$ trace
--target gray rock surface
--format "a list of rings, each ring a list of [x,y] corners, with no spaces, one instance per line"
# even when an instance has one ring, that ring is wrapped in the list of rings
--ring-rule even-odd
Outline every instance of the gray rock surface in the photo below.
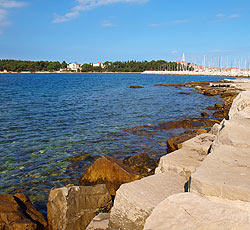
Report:
[[[206,198],[195,194],[189,193],[183,193],[181,194],[176,194],[169,197],[163,201],[156,207],[151,215],[147,220],[145,225],[144,230],[209,230],[230,230],[228,229],[237,230],[246,230],[250,229],[250,212],[241,209],[235,206],[226,204],[217,203]]]
[[[199,193],[203,195],[210,196],[215,196],[227,199],[234,200],[238,200],[250,202],[250,180],[249,182],[250,174],[250,154],[249,150],[244,150],[240,148],[234,147],[227,145],[218,145],[213,151],[202,163],[200,167],[196,169],[195,173],[192,174],[191,191]]]
[[[215,137],[213,134],[211,134],[205,133],[207,134],[202,134],[191,139],[187,141],[182,144],[182,148],[176,151],[161,157],[158,167],[156,169],[156,173],[161,173],[170,170],[174,171],[182,175],[187,177],[187,179],[189,178],[191,173],[195,171],[195,170],[201,163],[204,159],[208,153],[208,151]]]
[[[109,225],[110,221],[110,214],[108,213],[99,213],[98,215],[94,217],[94,218],[87,227],[86,230],[108,230],[110,229]]]
[[[102,212],[106,212],[110,210],[112,203],[111,196],[106,186],[106,185],[101,184],[94,186],[67,186],[62,188],[52,189],[50,192],[47,206],[48,224],[49,230],[84,230],[91,221],[98,213]]]
[[[237,96],[233,102],[229,112],[229,119],[241,119],[242,117],[245,118],[250,118],[250,91],[245,91],[243,92],[242,92]]]
[[[162,173],[144,178],[140,180],[125,184],[122,185],[117,192],[115,200],[114,205],[111,211],[111,222],[115,225],[120,227],[125,230],[132,230],[143,229],[146,218],[150,215],[152,211],[161,201],[165,199],[169,196],[177,193],[184,192],[184,187],[186,182],[185,178],[174,172],[168,171],[169,172]]]

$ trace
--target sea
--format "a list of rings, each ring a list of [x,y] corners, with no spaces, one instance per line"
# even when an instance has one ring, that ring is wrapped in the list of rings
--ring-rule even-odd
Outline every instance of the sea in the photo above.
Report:
[[[200,114],[207,106],[212,105],[220,100],[218,97],[206,97],[193,89],[170,87],[155,87],[154,84],[169,83],[183,83],[193,81],[216,81],[225,79],[221,77],[193,76],[146,75],[136,73],[65,73],[61,74],[47,73],[37,74],[0,74],[0,193],[12,193],[22,192],[29,196],[38,209],[45,213],[45,207],[50,189],[70,184],[77,184],[82,173],[99,157],[103,155],[114,156],[121,160],[126,157],[145,152],[157,160],[167,153],[166,140],[184,130],[158,130],[142,129],[137,132],[130,132],[131,128],[141,126],[154,127],[164,122],[186,118],[201,118]],[[131,89],[129,85],[139,85],[145,88]],[[191,95],[178,94],[178,92],[187,92]]]

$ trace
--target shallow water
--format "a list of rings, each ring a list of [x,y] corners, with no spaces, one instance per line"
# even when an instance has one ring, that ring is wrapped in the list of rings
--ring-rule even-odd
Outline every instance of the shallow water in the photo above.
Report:
[[[173,76],[131,74],[70,74],[0,74],[0,182],[0,192],[23,192],[28,195],[38,204],[46,200],[50,189],[54,187],[59,187],[71,183],[76,184],[81,174],[98,156],[107,154],[121,159],[126,156],[139,153],[144,151],[156,158],[166,153],[165,143],[167,138],[176,134],[176,130],[160,130],[152,132],[148,130],[139,134],[134,134],[122,130],[136,126],[149,125],[156,125],[171,120],[178,120],[188,117],[200,117],[200,112],[209,105],[213,104],[219,99],[215,97],[206,97],[190,89],[184,89],[180,91],[190,92],[190,95],[176,94],[181,90],[174,87],[154,87],[155,84],[164,83],[181,83],[193,81],[216,81],[224,78],[218,77]],[[130,89],[129,85],[143,85],[145,89]]]

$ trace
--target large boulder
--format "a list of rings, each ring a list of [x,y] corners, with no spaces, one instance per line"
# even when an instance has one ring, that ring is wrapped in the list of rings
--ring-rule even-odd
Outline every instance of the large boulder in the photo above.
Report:
[[[187,182],[185,178],[174,172],[168,171],[169,172],[162,173],[155,175],[150,176],[130,183],[124,184],[118,190],[115,198],[114,205],[111,211],[111,217],[110,219],[114,226],[119,227],[124,230],[139,230],[143,229],[144,224],[147,217],[151,214],[153,210],[161,201],[165,199],[169,196],[176,193],[185,192],[185,185]]]
[[[250,212],[241,208],[241,207],[230,204],[224,203],[217,203],[206,198],[192,193],[182,193],[180,194],[172,195],[162,202],[156,207],[151,215],[147,220],[145,225],[144,230],[178,230],[182,229],[203,230],[212,230],[216,229],[225,230],[231,229],[246,230],[250,229]]]
[[[116,191],[120,186],[121,184],[130,182],[135,180],[140,179],[140,175],[127,166],[125,165],[120,161],[113,157],[107,156],[102,156],[94,162],[94,164],[87,169],[82,175],[79,181],[79,185],[85,185],[106,184],[111,194],[111,195],[115,195]]]
[[[33,206],[31,202],[28,198],[28,197],[23,194],[16,194],[16,198],[14,195],[14,197],[9,194],[0,194],[0,230],[42,230],[46,229],[47,224],[41,213],[38,212]]]
[[[112,205],[112,201],[110,193],[105,185],[100,184],[95,186],[67,186],[62,188],[52,189],[50,192],[47,206],[48,224],[48,229],[51,230],[84,230],[91,221],[98,213],[103,212],[108,212]]]

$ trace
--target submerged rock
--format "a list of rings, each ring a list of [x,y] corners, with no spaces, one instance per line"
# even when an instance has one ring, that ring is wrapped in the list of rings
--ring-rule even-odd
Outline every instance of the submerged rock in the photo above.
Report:
[[[79,181],[79,185],[89,185],[102,184],[106,184],[112,196],[113,195],[114,195],[121,184],[130,182],[135,180],[140,179],[140,175],[127,166],[125,165],[120,161],[113,157],[107,156],[102,156],[94,162],[94,164],[87,169],[82,175]]]
[[[46,229],[47,223],[44,218],[42,214],[35,209],[32,204],[28,197],[23,194],[17,194],[14,196],[9,195],[11,194],[0,194],[0,229],[3,230],[42,230]]]
[[[49,230],[84,230],[96,215],[101,212],[107,212],[111,209],[112,203],[111,196],[106,186],[102,184],[94,186],[67,186],[62,188],[52,189],[50,193],[47,206],[48,224]]]
[[[154,170],[157,166],[157,164],[155,160],[153,158],[149,157],[147,153],[142,153],[134,156],[126,157],[123,161],[123,163],[127,165],[132,169],[137,172],[142,176],[147,176],[152,175],[154,174]]]
[[[145,88],[143,86],[133,85],[131,85],[130,88]]]

